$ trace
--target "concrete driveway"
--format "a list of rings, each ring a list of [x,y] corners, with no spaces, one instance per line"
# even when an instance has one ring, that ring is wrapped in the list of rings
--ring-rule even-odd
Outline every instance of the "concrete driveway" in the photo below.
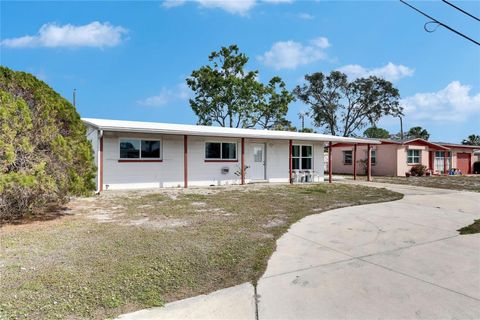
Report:
[[[344,208],[306,217],[292,226],[288,232],[277,241],[277,249],[269,261],[267,269],[257,286],[255,296],[253,286],[248,283],[209,294],[168,304],[165,308],[155,308],[124,315],[121,319],[359,319],[387,318],[392,319],[480,319],[480,234],[460,236],[456,230],[471,223],[480,217],[480,194],[476,193],[414,187],[410,186],[377,184],[382,187],[406,194],[403,200],[392,202]]]

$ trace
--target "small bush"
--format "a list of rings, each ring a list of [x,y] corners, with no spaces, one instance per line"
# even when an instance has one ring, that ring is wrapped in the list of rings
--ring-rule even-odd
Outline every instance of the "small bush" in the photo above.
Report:
[[[0,224],[5,221],[20,218],[26,214],[34,212],[40,213],[45,207],[63,203],[69,195],[79,195],[88,193],[94,189],[94,180],[95,170],[91,145],[86,138],[86,129],[74,107],[46,84],[28,73],[16,72],[0,66]]]
[[[412,176],[423,176],[425,174],[427,167],[423,165],[416,165],[411,168],[410,172]]]

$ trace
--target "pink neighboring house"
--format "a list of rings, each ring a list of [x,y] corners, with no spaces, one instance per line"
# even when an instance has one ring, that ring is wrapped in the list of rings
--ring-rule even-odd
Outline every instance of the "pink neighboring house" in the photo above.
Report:
[[[459,169],[464,174],[469,174],[473,173],[473,164],[476,160],[474,156],[474,151],[480,149],[480,146],[470,146],[458,144],[446,143],[435,143],[420,139],[415,139],[402,141],[398,141],[386,139],[375,139],[382,143],[379,145],[371,145],[372,169],[372,175],[383,176],[405,176],[405,173],[410,171],[412,166],[420,164],[425,166],[435,174],[444,174],[452,168]],[[337,143],[332,146],[332,170],[334,174],[354,174],[354,161],[356,164],[356,170],[357,174],[365,174],[366,167],[364,164],[367,158],[367,145],[363,144],[355,144]]]

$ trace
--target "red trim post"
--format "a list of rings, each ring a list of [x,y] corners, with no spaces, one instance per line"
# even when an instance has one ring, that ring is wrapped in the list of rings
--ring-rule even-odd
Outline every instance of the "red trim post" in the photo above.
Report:
[[[357,148],[357,144],[354,144],[353,159],[353,177],[355,181],[357,178]]]
[[[372,181],[371,174],[371,146],[369,143],[367,146],[367,181]]]
[[[473,172],[472,163],[473,153],[474,152],[470,153],[469,161],[469,165],[467,174],[471,174]]]
[[[245,153],[245,139],[243,138],[241,138],[241,184],[244,185],[245,183],[245,161],[244,157]]]
[[[444,151],[444,175],[448,175],[447,168],[447,160],[448,152],[446,151]]]
[[[102,131],[102,135],[100,138],[100,147],[99,154],[100,152],[99,159],[100,157],[99,172],[99,190],[100,192],[103,191],[103,133]]]
[[[329,179],[329,183],[332,183],[332,143],[330,140],[329,144],[328,153],[328,165]]]
[[[289,140],[289,183],[293,184],[292,175],[292,148],[293,144],[292,140]]]
[[[184,135],[184,188],[187,188],[188,186],[188,136],[186,135]]]

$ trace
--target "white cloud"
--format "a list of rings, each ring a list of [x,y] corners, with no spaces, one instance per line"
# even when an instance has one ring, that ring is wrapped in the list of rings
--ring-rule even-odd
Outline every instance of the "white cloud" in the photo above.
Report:
[[[214,8],[221,9],[232,14],[245,15],[258,3],[260,2],[259,0],[193,0],[189,1],[198,3],[200,7],[209,8]],[[162,3],[162,7],[167,8],[171,8],[181,6],[188,2],[185,0],[164,0]],[[295,0],[261,0],[261,2],[273,4],[290,3]]]
[[[262,55],[257,57],[257,59],[266,65],[277,70],[284,69],[295,69],[300,66],[309,64],[327,58],[324,50],[330,46],[328,39],[324,37],[320,37],[312,40],[307,45],[297,42],[291,40],[287,41],[282,41],[274,43],[270,50],[266,52]]]
[[[79,26],[68,24],[60,26],[54,23],[43,24],[37,35],[32,36],[28,35],[22,37],[6,39],[0,42],[2,46],[11,47],[101,47],[112,47],[118,45],[124,40],[124,36],[128,30],[120,26],[114,26],[108,23],[101,23],[97,21],[85,25]]]
[[[186,0],[164,0],[161,5],[162,7],[167,8],[171,8],[181,6],[185,4],[186,2]]]
[[[200,5],[201,7],[210,8],[217,8],[222,9],[230,13],[235,14],[245,15],[251,9],[256,5],[256,0],[230,0],[232,1],[226,0],[196,0]]]
[[[391,81],[396,81],[402,78],[412,76],[414,72],[414,69],[407,67],[403,65],[396,65],[390,62],[382,67],[369,69],[355,64],[347,65],[339,68],[338,70],[346,74],[351,78],[355,79],[356,78],[375,76]]]
[[[467,85],[463,85],[458,81],[453,81],[443,89],[436,92],[422,93],[418,93],[412,96],[402,99],[400,103],[404,108],[405,115],[414,120],[443,121],[449,121],[462,122],[471,117],[477,117],[480,123],[480,117],[478,113],[480,110],[480,92],[476,94],[470,94],[471,87]]]
[[[313,20],[314,18],[314,16],[308,13],[300,13],[296,16],[299,18],[303,20]]]
[[[154,107],[161,106],[165,105],[174,101],[179,101],[186,100],[191,96],[191,92],[188,86],[184,83],[180,83],[172,89],[170,88],[165,88],[165,87],[161,89],[159,94],[154,96],[148,97],[144,99],[136,102],[141,105]]]

